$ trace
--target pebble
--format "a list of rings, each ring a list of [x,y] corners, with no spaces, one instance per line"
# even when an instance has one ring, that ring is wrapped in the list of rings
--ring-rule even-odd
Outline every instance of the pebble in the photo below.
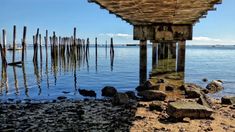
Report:
[[[56,98],[59,100],[64,100],[68,98],[64,96],[60,96]]]

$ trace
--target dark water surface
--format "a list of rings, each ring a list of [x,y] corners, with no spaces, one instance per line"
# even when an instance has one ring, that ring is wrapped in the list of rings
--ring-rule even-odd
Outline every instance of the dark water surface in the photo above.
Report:
[[[59,96],[65,96],[69,98],[76,99],[84,98],[78,92],[78,88],[92,90],[96,91],[98,99],[101,97],[101,89],[106,85],[115,86],[120,91],[125,91],[134,90],[139,84],[139,47],[130,47],[120,46],[115,48],[115,54],[113,63],[113,67],[110,60],[109,49],[107,50],[103,47],[98,48],[97,64],[95,57],[95,48],[91,46],[88,62],[84,59],[81,60],[75,64],[70,61],[62,61],[59,58],[57,64],[52,63],[49,52],[48,63],[46,63],[45,50],[43,46],[43,54],[42,63],[38,62],[38,66],[33,66],[33,48],[28,46],[24,67],[14,67],[8,66],[5,73],[1,65],[1,68],[0,100],[6,100],[10,98],[18,100],[19,99],[48,100],[56,99]],[[192,82],[205,87],[207,83],[202,82],[202,78],[206,78],[210,81],[216,79],[224,80],[224,88],[226,89],[213,96],[219,97],[225,95],[235,95],[235,47],[233,46],[218,47],[206,46],[187,46],[186,51],[185,78],[184,77],[185,82]],[[148,45],[148,56],[147,73],[149,74],[152,68],[152,47]],[[8,51],[7,56],[8,63],[11,60],[12,56]],[[16,60],[20,60],[21,56],[19,51]]]

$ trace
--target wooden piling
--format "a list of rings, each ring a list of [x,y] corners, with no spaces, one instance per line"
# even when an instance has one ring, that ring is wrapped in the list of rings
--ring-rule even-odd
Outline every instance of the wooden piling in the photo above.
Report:
[[[2,30],[3,34],[3,46],[4,54],[6,51],[6,42],[7,44],[6,39],[6,30],[4,29]]]
[[[23,33],[22,47],[22,60],[21,58],[23,64],[24,61],[24,57],[26,46],[26,36],[27,28],[28,27],[24,26]]]
[[[74,32],[73,39],[74,39],[73,42],[74,40],[73,45],[76,45],[76,28],[74,28]]]
[[[4,51],[4,50],[1,43],[0,44],[0,48],[2,61],[2,66],[5,67],[6,67],[7,63],[6,58]]]
[[[34,51],[33,62],[36,63],[37,63],[37,59],[38,49],[38,43],[39,33],[39,29],[38,27],[36,35],[34,37],[34,45],[33,43],[34,47]]]
[[[39,36],[39,40],[40,52],[40,62],[42,62],[42,38],[40,33]]]
[[[15,61],[15,55],[16,41],[16,25],[14,25],[13,30],[13,50],[12,63],[16,62]]]
[[[110,54],[113,56],[114,55],[114,51],[113,38],[111,38],[110,50]]]

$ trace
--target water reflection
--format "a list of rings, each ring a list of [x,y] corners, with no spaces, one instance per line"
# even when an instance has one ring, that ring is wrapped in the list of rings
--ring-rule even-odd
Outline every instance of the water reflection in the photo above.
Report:
[[[150,79],[154,81],[154,82],[158,82],[158,80],[164,80],[165,84],[161,84],[160,89],[158,90],[166,91],[170,90],[164,85],[170,85],[174,86],[179,87],[184,83],[184,79],[185,59],[185,42],[182,41],[177,43],[175,42],[159,43],[153,42],[152,49],[152,69],[150,73]],[[140,84],[143,84],[146,80],[147,72],[146,74],[147,69],[146,66],[147,62],[146,61],[146,50],[145,46],[141,45],[140,46]],[[174,98],[180,96],[181,93],[179,93],[176,91],[174,92],[169,92],[170,96],[168,96]]]

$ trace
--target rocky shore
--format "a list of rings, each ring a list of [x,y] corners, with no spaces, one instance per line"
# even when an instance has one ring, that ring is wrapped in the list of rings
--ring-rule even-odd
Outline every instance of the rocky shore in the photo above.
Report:
[[[25,102],[1,102],[0,107],[0,131],[6,132],[17,131],[15,132],[40,131],[94,131],[131,131],[136,132],[140,131],[153,132],[202,132],[206,131],[223,132],[235,132],[235,102],[234,97],[224,97],[221,99],[215,99],[209,98],[206,94],[211,91],[215,92],[220,85],[216,81],[216,84],[208,84],[212,87],[204,89],[194,84],[173,85],[164,80],[157,80],[155,83],[150,80],[143,85],[136,88],[138,92],[138,97],[132,90],[125,93],[120,93],[113,87],[108,86],[102,89],[102,95],[108,97],[103,99],[98,99],[70,100],[62,96],[51,102],[31,102],[30,100]],[[84,96],[94,97],[94,91],[84,89],[80,91]]]

